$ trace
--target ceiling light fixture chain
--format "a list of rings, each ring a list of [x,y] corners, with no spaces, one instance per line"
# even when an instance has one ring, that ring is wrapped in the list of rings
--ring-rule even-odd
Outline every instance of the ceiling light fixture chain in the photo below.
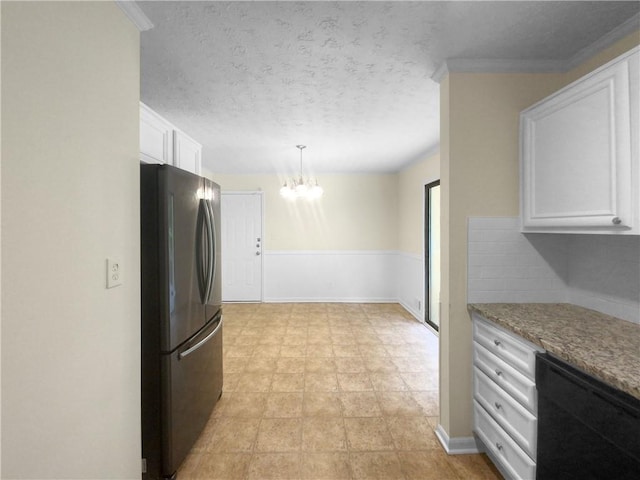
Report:
[[[318,183],[316,179],[309,178],[305,180],[303,173],[303,168],[302,151],[307,147],[304,145],[296,145],[300,152],[300,167],[299,176],[286,180],[280,191],[281,196],[285,198],[294,200],[298,198],[313,199],[317,199],[323,195],[323,190]]]

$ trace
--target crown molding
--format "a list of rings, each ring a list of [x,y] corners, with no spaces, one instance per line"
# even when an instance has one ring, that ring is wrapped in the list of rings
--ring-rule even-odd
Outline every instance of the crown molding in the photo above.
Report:
[[[115,0],[115,2],[125,14],[133,24],[137,27],[140,32],[146,31],[151,29],[155,26],[148,17],[147,17],[134,0]]]
[[[444,60],[430,78],[437,83],[440,83],[444,77],[450,73],[564,73],[576,67],[603,50],[631,33],[640,29],[640,13],[635,15],[591,44],[585,47],[568,59],[562,60],[544,60],[490,59],[475,59],[453,58]]]
[[[629,19],[600,38],[591,44],[574,54],[566,63],[565,71],[573,69],[595,55],[633,32],[640,30],[640,13],[637,13]]]
[[[566,62],[561,60],[550,60],[540,59],[530,60],[508,59],[476,59],[452,58],[444,61],[431,77],[435,82],[440,83],[443,78],[449,73],[548,73],[561,72],[565,71]]]
[[[441,83],[442,79],[450,73],[448,66],[447,60],[444,60],[431,76],[431,79],[435,82],[439,84]]]

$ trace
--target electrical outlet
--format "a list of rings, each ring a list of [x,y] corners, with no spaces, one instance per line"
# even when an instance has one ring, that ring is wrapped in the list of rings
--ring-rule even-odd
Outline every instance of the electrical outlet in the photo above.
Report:
[[[112,258],[107,258],[107,273],[107,288],[113,288],[122,284],[122,267],[121,262]]]

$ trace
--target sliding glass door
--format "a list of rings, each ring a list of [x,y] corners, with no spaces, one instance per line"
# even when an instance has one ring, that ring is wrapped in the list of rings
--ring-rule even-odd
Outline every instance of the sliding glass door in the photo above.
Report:
[[[440,181],[438,180],[425,186],[425,286],[426,290],[425,295],[426,302],[425,315],[425,322],[429,324],[434,330],[439,331],[440,315]]]

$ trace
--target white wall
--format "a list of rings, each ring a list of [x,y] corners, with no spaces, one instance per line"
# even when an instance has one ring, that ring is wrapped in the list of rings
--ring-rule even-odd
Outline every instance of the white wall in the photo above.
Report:
[[[2,478],[134,479],[140,477],[140,346],[138,106],[139,98],[139,32],[113,2],[2,2]],[[124,285],[110,290],[105,289],[106,257],[117,257],[123,266]]]

